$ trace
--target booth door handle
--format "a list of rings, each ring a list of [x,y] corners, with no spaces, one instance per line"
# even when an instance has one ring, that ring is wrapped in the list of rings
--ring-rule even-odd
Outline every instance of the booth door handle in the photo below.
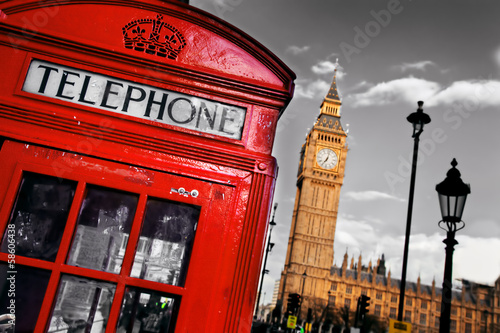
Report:
[[[191,196],[194,198],[196,198],[199,194],[198,190],[195,189],[191,191],[190,192],[185,190],[184,188],[180,187],[179,189],[171,188],[171,192],[177,193],[181,195],[183,195],[187,197],[190,195]]]

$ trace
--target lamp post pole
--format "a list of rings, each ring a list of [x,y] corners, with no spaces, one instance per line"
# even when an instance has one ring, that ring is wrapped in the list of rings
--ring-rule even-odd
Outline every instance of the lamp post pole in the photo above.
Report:
[[[257,319],[259,308],[260,297],[261,295],[263,283],[264,275],[269,272],[266,269],[268,254],[271,250],[274,245],[275,244],[270,242],[271,240],[271,235],[273,227],[277,224],[274,221],[275,213],[278,205],[276,202],[273,209],[273,213],[272,218],[269,224],[270,226],[269,234],[266,249],[264,260],[261,277],[259,290],[258,293],[254,318]]]
[[[305,280],[307,276],[306,271],[304,271],[304,273],[302,275],[302,286],[300,296],[301,294],[301,301],[299,306],[298,315],[297,321],[300,321],[301,310],[302,304],[304,301],[304,294]]]
[[[452,276],[453,258],[454,246],[459,243],[455,239],[455,231],[447,231],[447,238],[442,242],[446,244],[445,253],[446,253],[445,260],[445,265],[443,283],[442,299],[440,321],[440,333],[446,332],[446,333],[450,332],[450,319],[451,311],[452,289]]]
[[[409,200],[408,207],[406,228],[404,248],[402,272],[400,291],[398,314],[398,321],[403,321],[404,302],[406,285],[406,279],[409,245],[409,241],[411,229],[411,224],[413,205],[414,192],[416,173],[418,154],[419,138],[423,130],[424,125],[430,122],[430,117],[424,113],[422,108],[423,102],[419,100],[417,112],[410,114],[407,118],[408,121],[413,124],[413,132],[414,144],[412,162],[412,168],[410,181]]]
[[[447,232],[447,238],[443,241],[446,245],[445,267],[444,272],[440,322],[439,333],[450,333],[450,320],[452,296],[452,274],[454,246],[459,243],[455,239],[455,235],[456,231],[463,229],[466,223],[461,220],[467,195],[470,193],[470,186],[462,181],[460,177],[460,173],[456,167],[457,163],[455,159],[451,162],[452,168],[447,173],[446,179],[435,187],[438,193],[442,217],[442,219],[438,224],[439,227]]]

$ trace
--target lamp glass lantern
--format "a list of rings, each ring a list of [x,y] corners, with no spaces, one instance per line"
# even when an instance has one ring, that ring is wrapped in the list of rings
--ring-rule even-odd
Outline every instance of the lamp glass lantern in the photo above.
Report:
[[[457,162],[455,158],[451,163],[452,167],[447,173],[445,180],[435,186],[438,193],[439,202],[442,216],[442,221],[448,224],[453,224],[461,222],[467,196],[470,192],[470,186],[462,181],[460,172],[456,168]]]

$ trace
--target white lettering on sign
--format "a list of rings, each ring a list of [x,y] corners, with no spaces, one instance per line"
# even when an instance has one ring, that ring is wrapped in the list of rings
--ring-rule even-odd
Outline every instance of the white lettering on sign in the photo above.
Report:
[[[87,71],[38,60],[32,60],[22,90],[31,93],[130,116],[149,120],[234,139],[241,139],[246,113],[246,108],[225,104],[210,100],[120,79]]]

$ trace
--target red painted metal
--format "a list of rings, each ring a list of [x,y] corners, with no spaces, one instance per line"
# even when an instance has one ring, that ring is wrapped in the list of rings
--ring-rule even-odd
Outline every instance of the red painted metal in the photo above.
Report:
[[[75,180],[78,184],[57,258],[53,263],[17,255],[16,264],[49,270],[51,275],[34,332],[45,332],[53,309],[61,276],[67,274],[115,283],[116,290],[110,310],[106,332],[115,331],[126,286],[133,286],[166,293],[181,298],[174,332],[250,332],[251,323],[277,169],[275,160],[271,154],[278,119],[292,97],[295,75],[279,59],[245,33],[209,14],[183,3],[152,0],[46,0],[13,0],[0,3],[0,135],[4,141],[0,153],[0,233],[6,230],[24,171]],[[150,87],[187,95],[245,109],[241,139],[231,138],[97,108],[22,90],[30,64],[34,59]],[[140,230],[146,201],[150,196],[201,206],[201,213],[185,284],[181,287],[129,277]],[[73,238],[77,218],[87,184],[94,184],[138,194],[139,201],[121,273],[115,274],[65,264]],[[173,47],[178,53],[165,56],[127,48],[125,35],[146,21],[163,23],[162,39],[166,31],[177,39]],[[198,189],[199,197],[183,196],[171,191],[180,187]],[[8,253],[0,253],[0,262],[8,262]]]

